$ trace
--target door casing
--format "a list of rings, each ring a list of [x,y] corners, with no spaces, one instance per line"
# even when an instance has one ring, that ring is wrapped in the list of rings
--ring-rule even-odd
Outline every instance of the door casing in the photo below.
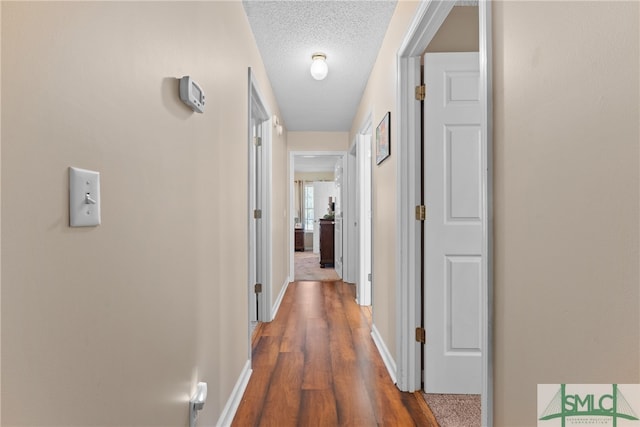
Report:
[[[289,217],[290,221],[289,232],[289,280],[293,281],[295,277],[295,266],[294,251],[295,247],[294,240],[294,225],[295,212],[296,212],[294,204],[295,200],[294,190],[295,160],[296,156],[335,156],[342,157],[345,164],[346,162],[346,152],[342,151],[289,151],[289,166],[288,170],[289,194]],[[341,202],[344,206],[345,201],[344,197]],[[340,198],[345,194],[341,193]],[[343,247],[343,253],[345,250],[344,245]]]
[[[415,339],[415,328],[421,324],[420,313],[420,278],[421,255],[420,244],[420,223],[415,220],[414,209],[420,202],[420,157],[421,109],[414,97],[415,87],[420,84],[420,72],[421,56],[454,6],[455,2],[431,0],[420,3],[397,54],[398,91],[397,160],[397,209],[398,215],[396,257],[396,287],[397,386],[404,391],[415,391],[421,388],[420,346]],[[483,195],[485,209],[483,229],[483,289],[482,320],[483,324],[482,345],[484,349],[482,368],[481,425],[493,425],[492,398],[492,346],[491,326],[493,273],[492,268],[492,143],[491,16],[491,1],[480,0],[478,4],[479,15],[480,99],[482,110],[481,137],[484,142],[483,165],[484,180]]]
[[[343,280],[348,283],[356,284],[358,280],[359,259],[359,244],[357,222],[358,224],[358,201],[357,197],[358,193],[357,189],[358,183],[357,135],[346,154],[344,163],[346,180],[344,205],[343,228],[343,234],[345,243],[343,253]]]
[[[345,189],[346,178],[344,175],[344,164],[345,160],[343,155],[337,162],[335,170],[335,181],[338,193],[335,208],[335,241],[334,250],[335,262],[334,266],[339,278],[343,278],[343,262],[344,240],[343,234],[344,208],[343,208]]]
[[[372,112],[366,115],[350,150],[350,154],[355,157],[355,162],[351,175],[350,189],[352,202],[353,222],[357,223],[351,237],[354,248],[352,257],[354,270],[352,270],[357,287],[356,296],[359,305],[368,306],[372,305],[372,288],[373,284],[372,269],[373,264],[372,257],[372,242],[373,238],[372,225],[372,153],[373,149],[372,124]]]
[[[271,116],[266,106],[251,69],[248,68],[248,127],[247,131],[249,152],[248,159],[249,188],[248,195],[248,228],[249,232],[248,287],[249,315],[256,312],[254,306],[256,299],[253,291],[255,283],[259,281],[262,285],[262,292],[257,297],[259,308],[257,314],[257,321],[271,321],[271,279],[272,269],[271,244],[272,240],[271,225],[271,189],[272,185],[271,162],[271,143],[272,135]],[[260,126],[261,141],[260,162],[262,166],[258,173],[256,167],[257,161],[253,138],[253,129],[255,125]],[[261,219],[254,219],[254,209],[261,209]],[[259,191],[261,195],[261,206],[256,206],[256,195]],[[259,232],[260,247],[255,247]],[[256,227],[256,221],[261,221],[262,227]],[[251,328],[249,324],[249,340],[251,333]]]

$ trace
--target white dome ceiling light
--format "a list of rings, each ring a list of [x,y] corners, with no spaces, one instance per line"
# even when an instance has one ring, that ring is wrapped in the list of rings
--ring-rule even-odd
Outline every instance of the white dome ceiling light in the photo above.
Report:
[[[312,62],[310,70],[312,77],[316,80],[322,80],[327,77],[328,71],[328,66],[326,62],[326,55],[323,53],[316,53],[312,55]]]

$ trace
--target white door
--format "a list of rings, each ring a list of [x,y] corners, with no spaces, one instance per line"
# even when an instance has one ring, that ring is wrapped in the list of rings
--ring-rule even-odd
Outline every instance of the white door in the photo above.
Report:
[[[484,221],[482,157],[484,149],[481,136],[481,108],[479,100],[479,55],[475,53],[436,53],[425,55],[425,81],[427,88],[424,115],[424,185],[427,214],[425,224],[425,291],[424,295],[426,340],[425,351],[425,391],[430,393],[480,394],[482,389],[482,265],[483,225]]]

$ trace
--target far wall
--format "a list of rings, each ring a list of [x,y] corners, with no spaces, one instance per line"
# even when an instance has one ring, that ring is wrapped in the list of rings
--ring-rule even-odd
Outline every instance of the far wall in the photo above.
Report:
[[[294,176],[294,180],[299,181],[332,181],[335,179],[335,175],[333,171],[329,172],[295,172]]]
[[[287,132],[287,147],[289,151],[344,151],[348,150],[349,132]]]
[[[444,22],[431,41],[425,52],[429,53],[442,52],[477,52],[479,49],[479,34],[478,7],[462,6],[456,6],[451,11]]]

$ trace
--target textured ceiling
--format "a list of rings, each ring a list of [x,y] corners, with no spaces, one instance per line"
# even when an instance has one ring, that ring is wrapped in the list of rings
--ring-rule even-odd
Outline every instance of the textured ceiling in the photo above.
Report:
[[[291,131],[349,131],[367,81],[396,5],[396,1],[336,1],[316,0],[280,1],[244,0],[243,4],[279,105],[285,127]],[[325,80],[317,81],[312,78],[309,71],[311,55],[316,52],[326,53],[329,72]]]

